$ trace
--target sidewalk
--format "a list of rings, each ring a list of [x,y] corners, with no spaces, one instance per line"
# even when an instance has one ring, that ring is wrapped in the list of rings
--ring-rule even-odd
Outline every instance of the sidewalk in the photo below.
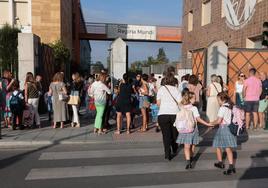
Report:
[[[162,133],[156,133],[154,127],[145,133],[138,132],[138,128],[134,130],[132,134],[128,135],[124,132],[120,135],[114,135],[113,132],[115,131],[111,131],[104,135],[97,135],[93,133],[93,124],[91,119],[91,123],[87,118],[83,117],[81,122],[82,128],[71,128],[70,125],[66,125],[66,128],[62,129],[58,128],[56,129],[52,129],[47,120],[43,117],[43,125],[47,125],[46,127],[39,129],[13,130],[9,128],[2,129],[2,138],[0,141],[0,147],[19,146],[36,146],[40,145],[45,146],[45,145],[66,144],[79,144],[102,143],[135,143],[158,142],[162,142]],[[264,139],[268,141],[268,130],[259,130],[257,131],[249,131],[248,138],[253,139]],[[213,139],[213,130],[207,131],[205,134],[205,130],[200,130],[200,136],[204,137],[208,141]]]

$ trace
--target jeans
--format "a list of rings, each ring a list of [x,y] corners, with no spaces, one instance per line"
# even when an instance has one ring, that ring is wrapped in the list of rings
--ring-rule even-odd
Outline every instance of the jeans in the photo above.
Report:
[[[39,102],[39,98],[29,98],[28,100],[28,104],[32,105],[33,107],[34,112],[35,120],[36,125],[40,125],[40,117],[38,111]]]
[[[73,115],[73,121],[74,123],[78,123],[79,124],[80,123],[78,113],[78,105],[72,105]]]

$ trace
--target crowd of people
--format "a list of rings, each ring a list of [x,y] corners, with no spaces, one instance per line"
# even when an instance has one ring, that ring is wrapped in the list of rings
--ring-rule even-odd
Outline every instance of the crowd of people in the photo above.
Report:
[[[193,168],[195,147],[199,142],[199,133],[197,123],[210,127],[219,126],[213,141],[213,145],[216,149],[218,163],[214,166],[221,169],[225,167],[222,157],[222,151],[226,151],[229,163],[229,167],[223,174],[233,174],[235,170],[232,149],[237,147],[236,135],[232,134],[228,126],[233,122],[233,105],[240,112],[241,116],[245,115],[245,128],[250,129],[251,116],[253,119],[253,129],[263,129],[265,125],[265,112],[268,106],[268,84],[267,73],[261,72],[258,77],[256,69],[250,68],[248,78],[240,72],[232,97],[227,85],[223,81],[222,77],[218,75],[212,75],[207,87],[202,79],[202,75],[184,75],[179,82],[175,75],[175,67],[169,67],[161,77],[155,78],[155,74],[137,74],[135,78],[130,78],[126,72],[120,80],[114,81],[104,69],[98,74],[84,78],[78,73],[73,73],[71,82],[65,81],[63,72],[58,72],[54,76],[47,92],[42,87],[42,77],[28,72],[22,90],[17,79],[13,79],[10,71],[4,71],[0,84],[1,98],[1,105],[6,127],[23,129],[27,123],[31,127],[42,127],[38,110],[39,101],[44,99],[47,107],[49,118],[53,123],[52,127],[56,129],[59,122],[61,128],[65,127],[68,121],[72,127],[80,127],[80,107],[87,107],[85,111],[95,118],[94,127],[94,133],[100,135],[104,134],[111,130],[115,130],[114,134],[120,135],[124,132],[130,134],[138,129],[142,134],[154,126],[156,132],[162,131],[165,157],[169,161],[177,154],[179,144],[183,144],[187,170]],[[116,127],[110,124],[110,118],[116,119]],[[91,112],[96,112],[94,117]]]

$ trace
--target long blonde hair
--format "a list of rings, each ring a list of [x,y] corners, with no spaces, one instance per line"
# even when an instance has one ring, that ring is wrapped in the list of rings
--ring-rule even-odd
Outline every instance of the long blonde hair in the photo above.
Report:
[[[187,90],[185,91],[183,91],[182,94],[182,99],[181,104],[183,105],[187,105],[191,104],[191,99],[196,96],[195,95],[194,93]]]

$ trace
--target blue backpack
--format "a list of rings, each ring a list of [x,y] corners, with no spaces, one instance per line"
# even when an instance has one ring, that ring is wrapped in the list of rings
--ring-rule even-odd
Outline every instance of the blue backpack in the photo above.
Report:
[[[12,113],[20,113],[20,112],[22,113],[24,109],[24,99],[22,99],[18,96],[21,96],[19,95],[23,93],[19,92],[18,92],[15,96],[13,92],[10,100],[10,109]]]

